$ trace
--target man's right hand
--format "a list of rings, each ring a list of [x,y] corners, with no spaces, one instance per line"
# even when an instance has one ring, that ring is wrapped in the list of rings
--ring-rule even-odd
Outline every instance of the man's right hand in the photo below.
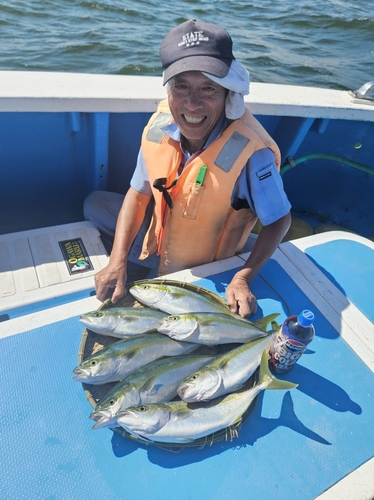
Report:
[[[110,263],[95,275],[94,279],[97,298],[101,301],[111,298],[112,303],[114,304],[125,295],[125,287],[127,278],[126,265],[115,265]]]

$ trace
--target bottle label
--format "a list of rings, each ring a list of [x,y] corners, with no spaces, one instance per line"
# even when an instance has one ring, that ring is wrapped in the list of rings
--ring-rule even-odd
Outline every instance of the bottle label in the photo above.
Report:
[[[290,371],[294,365],[302,355],[311,339],[304,343],[294,338],[289,332],[286,323],[284,323],[274,339],[269,351],[270,357],[269,361],[273,368],[273,371],[280,373]]]

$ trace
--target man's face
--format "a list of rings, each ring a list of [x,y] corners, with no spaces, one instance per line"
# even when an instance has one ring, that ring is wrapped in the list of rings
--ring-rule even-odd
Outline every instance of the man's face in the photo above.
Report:
[[[220,118],[225,107],[225,103],[227,90],[206,77],[201,72],[189,71],[178,75],[169,82],[168,93],[169,106],[174,119],[186,140],[188,149],[191,154],[202,149],[212,130]]]

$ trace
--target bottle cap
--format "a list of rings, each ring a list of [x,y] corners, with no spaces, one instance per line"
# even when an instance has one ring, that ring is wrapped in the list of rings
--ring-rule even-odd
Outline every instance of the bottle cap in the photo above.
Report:
[[[309,310],[303,310],[298,316],[298,321],[299,325],[305,328],[309,327],[313,324],[315,317],[313,312]]]

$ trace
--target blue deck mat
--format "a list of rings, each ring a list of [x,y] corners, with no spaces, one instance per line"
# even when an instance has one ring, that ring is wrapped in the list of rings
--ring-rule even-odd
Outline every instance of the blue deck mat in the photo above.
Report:
[[[374,252],[371,248],[356,241],[344,240],[339,240],[331,241],[307,248],[304,252],[313,262],[349,299],[373,324],[374,322]],[[353,275],[356,279],[351,279]]]
[[[304,308],[310,308],[316,312],[316,337],[291,373],[283,378],[299,383],[298,388],[291,391],[266,391],[260,398],[255,410],[234,441],[223,441],[201,449],[187,448],[177,454],[156,448],[143,446],[122,437],[108,429],[92,430],[92,421],[88,418],[91,408],[79,383],[72,381],[72,370],[76,365],[82,329],[76,317],[0,340],[0,357],[1,396],[0,401],[0,499],[81,500],[96,498],[109,500],[141,498],[172,500],[197,499],[227,500],[270,499],[312,499],[372,457],[374,440],[373,411],[374,376],[273,259],[269,260],[251,287],[259,300],[259,309],[254,319],[275,312],[281,313],[279,321],[284,320],[289,313],[295,314]],[[204,286],[222,295],[234,271],[198,281]]]

